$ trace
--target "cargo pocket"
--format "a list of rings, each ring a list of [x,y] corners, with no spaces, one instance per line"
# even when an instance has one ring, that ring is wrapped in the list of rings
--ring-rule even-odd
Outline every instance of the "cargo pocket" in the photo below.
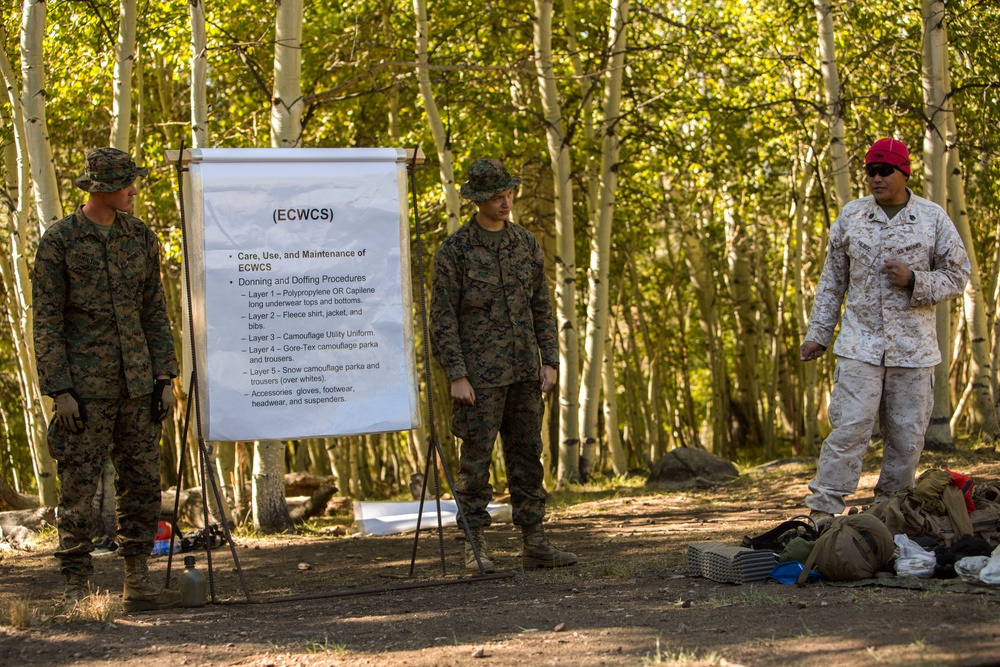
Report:
[[[468,406],[453,400],[452,405],[452,410],[450,422],[451,430],[454,436],[464,440],[468,439],[470,431],[468,421]]]
[[[65,451],[66,441],[70,434],[59,423],[57,415],[53,415],[48,425],[47,432],[47,438],[49,453],[52,458],[57,461],[61,461]]]
[[[833,388],[831,392],[831,399],[828,408],[828,417],[831,424],[834,428],[840,423],[842,408],[841,402],[838,395],[838,384],[841,367],[839,361],[835,366],[833,380]]]

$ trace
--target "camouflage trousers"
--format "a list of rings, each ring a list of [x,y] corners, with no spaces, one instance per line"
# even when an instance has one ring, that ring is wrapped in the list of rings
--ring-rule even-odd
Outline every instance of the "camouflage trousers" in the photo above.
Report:
[[[109,454],[117,472],[116,507],[118,553],[123,556],[150,554],[156,534],[161,502],[159,445],[161,425],[152,419],[149,396],[131,399],[90,399],[85,402],[88,420],[83,433],[71,434],[54,419],[49,423],[48,438],[50,453],[57,462],[61,491],[57,514],[59,548],[54,555],[60,560],[62,573],[93,574],[93,566],[90,554],[95,530],[91,503],[102,475],[102,465]]]
[[[811,509],[839,514],[846,508],[845,498],[857,490],[862,471],[862,464],[872,433],[876,418],[879,418],[884,444],[882,467],[875,491],[875,496],[886,495],[913,484],[933,406],[933,368],[909,368],[876,366],[852,359],[838,358],[829,408],[830,421],[833,429],[822,445],[815,478],[808,485],[812,495],[807,496],[805,503]]]
[[[451,423],[452,433],[461,440],[459,472],[456,481],[455,495],[471,528],[482,528],[490,525],[491,519],[486,507],[493,498],[493,489],[489,482],[492,450],[498,433],[501,437],[512,507],[513,524],[530,525],[541,522],[545,515],[546,492],[543,485],[544,473],[540,458],[542,449],[541,431],[543,406],[539,381],[527,381],[500,387],[475,388],[476,405],[470,406],[454,402]]]

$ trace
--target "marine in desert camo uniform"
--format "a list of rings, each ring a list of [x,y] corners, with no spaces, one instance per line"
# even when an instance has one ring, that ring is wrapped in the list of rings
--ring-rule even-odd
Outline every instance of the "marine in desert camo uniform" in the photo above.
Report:
[[[830,228],[828,255],[816,291],[808,332],[799,354],[804,362],[820,357],[829,345],[839,318],[841,326],[833,351],[838,357],[829,409],[832,431],[822,445],[816,476],[810,483],[806,504],[820,520],[843,512],[846,498],[856,491],[867,446],[878,416],[884,441],[883,463],[874,494],[881,498],[913,483],[933,405],[933,368],[941,361],[936,332],[935,305],[962,294],[971,267],[961,239],[943,208],[915,194],[905,185],[910,174],[910,155],[904,143],[889,138],[876,141],[866,155],[866,170],[872,195],[848,203]]]

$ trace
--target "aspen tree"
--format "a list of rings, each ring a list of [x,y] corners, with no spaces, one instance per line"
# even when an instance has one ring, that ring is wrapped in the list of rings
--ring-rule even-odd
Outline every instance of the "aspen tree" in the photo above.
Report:
[[[826,104],[825,114],[829,128],[832,175],[838,210],[842,209],[851,199],[849,165],[845,137],[844,106],[835,48],[835,33],[832,15],[833,7],[831,0],[816,0],[815,6],[817,19],[819,26],[819,48],[824,91]]]
[[[564,115],[560,106],[552,58],[552,30],[553,0],[535,0],[536,15],[534,38],[537,78],[545,120],[547,146],[554,178],[555,215],[559,252],[556,263],[557,324],[561,343],[559,376],[560,416],[559,456],[557,482],[574,482],[580,480],[579,459],[579,334],[576,311],[576,277],[572,169]]]
[[[430,81],[428,68],[429,60],[427,6],[426,0],[413,0],[414,10],[416,18],[416,74],[421,98],[434,141],[438,158],[441,183],[444,191],[447,217],[446,230],[449,235],[457,230],[461,223],[460,199],[454,173],[453,156],[450,140],[442,122]]]
[[[594,232],[591,239],[588,296],[588,310],[585,339],[586,347],[580,396],[582,439],[581,473],[585,479],[592,474],[598,456],[599,440],[597,425],[602,374],[606,367],[603,359],[608,329],[611,250],[611,233],[614,216],[618,178],[621,135],[621,97],[624,72],[629,2],[625,0],[612,0],[609,39],[609,69],[605,81],[599,200]]]
[[[61,203],[46,118],[46,91],[43,44],[46,21],[46,0],[24,0],[22,7],[21,42],[21,57],[22,85],[19,105],[22,110],[23,124],[31,174],[31,181],[39,223],[42,231],[63,217],[63,208]]]
[[[32,291],[26,244],[30,234],[30,209],[32,202],[32,183],[28,142],[31,135],[26,126],[25,108],[17,98],[18,87],[5,50],[0,50],[0,74],[6,86],[11,112],[13,144],[4,154],[5,192],[12,192],[4,227],[10,243],[9,251],[0,259],[4,287],[9,297],[7,302],[8,322],[18,363],[17,376],[23,399],[22,412],[39,499],[42,505],[55,506],[58,501],[56,485],[56,466],[48,451],[46,427],[49,415],[39,390],[32,333],[33,327]],[[5,27],[0,23],[0,43],[6,44],[7,34]],[[44,9],[39,20],[39,12],[34,12],[32,21],[44,20]],[[44,119],[44,103],[39,108]],[[22,49],[26,40],[22,33]]]
[[[276,14],[275,25],[274,78],[271,111],[271,146],[277,148],[291,148],[299,145],[302,131],[301,118],[303,103],[301,92],[301,65],[302,25],[304,12],[302,0],[275,0]],[[284,445],[278,440],[257,440],[254,446],[252,501],[254,528],[265,533],[283,532],[293,528],[284,495]]]
[[[945,116],[944,65],[946,46],[944,30],[944,3],[939,0],[922,0],[921,9],[923,28],[922,61],[922,83],[926,123],[923,144],[925,169],[924,176],[925,197],[943,207],[947,206],[946,195]],[[926,448],[933,450],[954,450],[954,442],[950,428],[952,411],[949,368],[951,356],[951,303],[946,302],[936,305],[938,346],[941,352],[942,362],[935,367],[934,407],[926,435]]]
[[[136,12],[137,0],[121,0],[120,6],[118,36],[115,46],[115,59],[112,80],[112,104],[110,146],[126,152],[130,152],[130,133],[132,105],[131,96],[132,90],[131,79],[135,54],[136,24]]]

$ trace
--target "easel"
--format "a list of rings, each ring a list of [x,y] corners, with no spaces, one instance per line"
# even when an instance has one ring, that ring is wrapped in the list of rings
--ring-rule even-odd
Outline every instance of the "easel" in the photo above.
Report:
[[[178,533],[176,525],[186,454],[192,402],[195,406],[198,450],[203,489],[203,513],[205,530],[210,526],[208,486],[219,509],[225,505],[212,468],[211,453],[204,437],[201,418],[197,357],[193,332],[189,326],[189,342],[191,346],[191,371],[182,437],[184,443],[178,463],[178,484],[172,521],[174,534]],[[426,343],[423,347],[429,437],[414,543],[408,575],[399,578],[413,579],[429,472],[433,464],[439,550],[442,576],[446,575],[438,461],[450,488],[455,487],[435,429],[429,351]],[[230,548],[245,597],[243,601],[226,601],[227,604],[246,603],[271,603],[365,594],[511,577],[513,572],[486,574],[477,548],[460,504],[458,504],[458,521],[472,547],[480,571],[479,575],[454,580],[425,582],[368,589],[281,597],[262,600],[252,599],[238,557],[230,528],[225,520],[221,521],[223,535]],[[191,291],[190,260],[184,194],[184,174],[192,157],[182,144],[180,149],[166,151],[167,162],[175,165],[181,216],[181,226],[188,323],[194,321]],[[406,150],[408,171],[417,244],[422,333],[424,341],[428,340],[427,312],[423,255],[423,235],[417,206],[416,185],[416,166],[423,163],[424,155],[419,147]],[[206,539],[205,548],[211,604],[223,604],[216,597],[212,564],[211,545]],[[169,586],[173,549],[169,552],[166,579]]]

